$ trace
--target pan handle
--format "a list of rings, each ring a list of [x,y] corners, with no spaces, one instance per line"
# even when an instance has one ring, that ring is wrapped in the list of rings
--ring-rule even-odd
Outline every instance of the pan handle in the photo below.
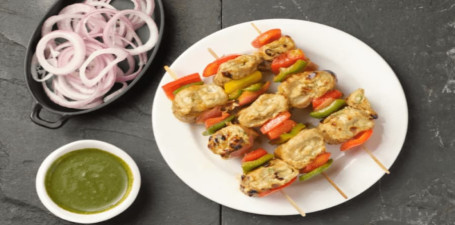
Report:
[[[63,115],[55,121],[49,121],[42,119],[39,115],[43,107],[39,103],[35,102],[30,117],[33,122],[41,126],[48,128],[55,129],[60,127],[68,120],[69,116],[67,115]]]

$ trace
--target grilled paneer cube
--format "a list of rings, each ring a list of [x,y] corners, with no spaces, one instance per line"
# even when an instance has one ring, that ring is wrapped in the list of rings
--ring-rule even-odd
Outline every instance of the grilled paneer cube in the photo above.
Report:
[[[311,72],[306,72],[295,74],[288,78],[278,86],[278,93],[286,96],[289,100],[291,106],[297,108],[306,108],[310,104],[313,99],[321,96],[333,89],[334,89],[337,81],[335,76],[331,72],[327,71],[309,71]]]
[[[243,78],[251,74],[257,70],[258,66],[261,62],[261,58],[255,55],[242,55],[223,63],[220,65],[217,73],[214,78],[214,83],[220,86],[222,86],[227,82],[231,80],[235,80]]]
[[[287,142],[279,146],[275,151],[275,156],[281,159],[290,165],[299,170],[304,168],[311,163],[320,154],[326,151],[325,143],[323,137],[317,129],[313,128],[314,129],[306,129],[301,131],[294,137]]]
[[[172,106],[173,112],[176,118],[184,122],[192,123],[195,122],[197,117],[203,112],[214,107],[223,105],[227,103],[228,97],[222,88],[216,85],[210,84],[206,84],[202,85],[197,85],[191,86],[182,90],[175,95]]]
[[[378,114],[373,110],[369,102],[364,93],[364,89],[357,89],[357,90],[353,92],[347,97],[346,101],[347,105],[357,109],[366,111],[371,117],[375,119],[378,118]]]
[[[242,192],[249,196],[258,196],[262,192],[266,191],[282,186],[286,184],[296,177],[299,173],[298,170],[289,165],[285,162],[279,159],[273,159],[268,162],[260,167],[246,174],[242,175],[241,179],[240,188]]]
[[[284,96],[277,94],[263,94],[257,99],[248,107],[242,110],[238,114],[238,120],[240,124],[246,127],[257,127],[263,125],[267,121],[275,117],[280,113],[288,110],[288,104],[287,100]]]
[[[329,144],[340,144],[347,141],[352,138],[356,135],[363,131],[365,131],[374,128],[374,119],[365,111],[353,108],[349,106],[332,114],[326,118],[318,125],[318,129],[321,133],[324,138],[325,142]]]
[[[282,36],[281,38],[277,40],[263,46],[258,50],[259,54],[264,60],[269,61],[273,60],[276,57],[283,53],[295,48],[295,44],[291,37],[287,36]]]
[[[209,137],[208,148],[214,153],[219,155],[223,158],[226,159],[230,157],[234,157],[243,155],[247,150],[251,148],[254,143],[254,140],[257,136],[256,132],[248,128],[243,127],[239,125],[232,124],[219,130]]]

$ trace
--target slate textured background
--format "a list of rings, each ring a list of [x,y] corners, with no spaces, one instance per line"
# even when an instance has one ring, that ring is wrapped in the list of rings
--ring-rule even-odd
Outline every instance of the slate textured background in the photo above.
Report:
[[[105,110],[72,119],[63,127],[57,130],[51,130],[37,126],[29,120],[32,100],[25,83],[23,69],[27,43],[38,22],[55,0],[1,0],[0,6],[0,224],[71,224],[55,217],[46,210],[37,197],[34,185],[36,172],[43,159],[53,150],[69,142],[80,139],[97,139],[112,143],[127,151],[136,161],[142,173],[143,184],[137,200],[127,211],[115,218],[101,224],[224,224],[367,224],[382,225],[407,224],[414,225],[435,224],[455,224],[455,140],[454,135],[455,61],[455,1],[407,0],[398,1],[392,0],[327,0],[323,1],[303,0],[280,1],[276,0],[229,0],[213,1],[193,0],[189,1],[165,0],[166,32],[157,60],[140,86],[120,102]],[[150,112],[154,93],[163,73],[162,65],[170,63],[187,48],[200,39],[219,29],[246,21],[266,18],[294,18],[322,23],[350,33],[375,49],[391,66],[401,82],[406,94],[410,113],[408,134],[401,154],[391,169],[392,174],[384,177],[364,193],[342,205],[320,212],[309,214],[305,219],[298,216],[277,217],[248,214],[221,206],[197,194],[178,179],[165,163],[156,146],[150,122]]]

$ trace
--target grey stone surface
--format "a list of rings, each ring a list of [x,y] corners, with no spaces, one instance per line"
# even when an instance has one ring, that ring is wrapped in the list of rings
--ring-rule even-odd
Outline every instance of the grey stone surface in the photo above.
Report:
[[[66,143],[80,139],[97,139],[109,142],[127,151],[136,161],[142,173],[143,184],[137,200],[125,213],[103,224],[301,224],[372,224],[377,225],[410,224],[414,225],[433,224],[455,224],[455,140],[454,136],[455,60],[455,1],[372,0],[338,1],[291,0],[287,1],[267,0],[182,1],[178,0],[165,0],[166,34],[156,62],[150,69],[149,76],[120,102],[104,110],[71,119],[61,129],[51,130],[37,126],[29,120],[32,101],[24,80],[23,65],[28,40],[40,19],[55,0],[17,1],[1,0],[0,6],[0,224],[70,224],[49,213],[40,202],[36,194],[34,185],[36,172],[43,159],[53,150]],[[391,170],[392,174],[384,177],[370,189],[346,203],[324,211],[310,214],[304,218],[297,216],[275,217],[249,214],[220,206],[196,193],[179,180],[165,163],[156,146],[150,123],[150,111],[155,91],[163,73],[162,65],[171,63],[187,48],[200,39],[221,28],[247,21],[265,18],[293,18],[323,23],[350,33],[375,49],[393,68],[404,88],[409,106],[409,130],[403,150]]]

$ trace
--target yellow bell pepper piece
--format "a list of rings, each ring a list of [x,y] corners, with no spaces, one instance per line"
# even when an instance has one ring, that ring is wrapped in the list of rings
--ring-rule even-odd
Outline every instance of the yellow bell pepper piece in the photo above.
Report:
[[[227,94],[233,93],[233,92],[237,90],[242,89],[260,81],[262,78],[262,74],[260,71],[256,71],[251,74],[243,78],[236,80],[232,80],[224,84],[224,89]]]

